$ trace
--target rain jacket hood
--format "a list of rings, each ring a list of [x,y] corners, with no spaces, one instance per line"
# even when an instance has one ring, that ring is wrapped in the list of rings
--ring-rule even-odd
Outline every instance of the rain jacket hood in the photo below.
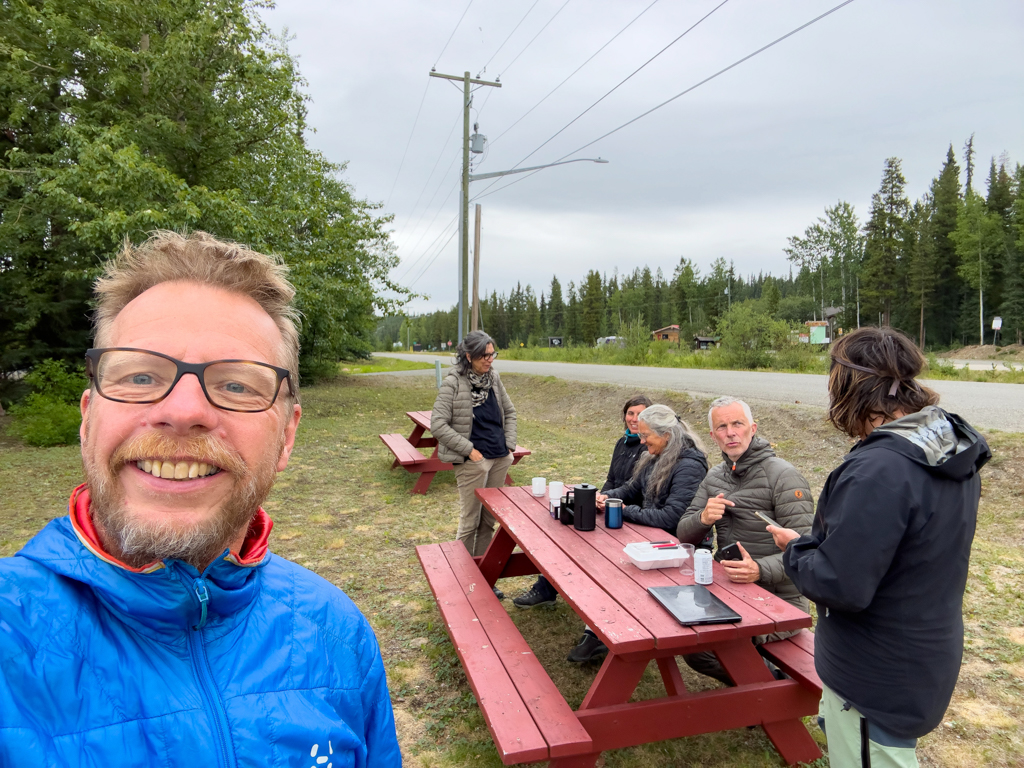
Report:
[[[273,523],[261,509],[255,517],[240,553],[226,551],[201,573],[186,563],[171,559],[132,569],[103,552],[88,513],[88,492],[80,486],[71,497],[68,516],[53,520],[14,557],[0,560],[0,763],[74,766],[173,765],[233,766],[238,765],[307,766],[313,750],[330,757],[331,766],[401,765],[393,717],[378,645],[365,619],[342,592],[314,574],[269,552],[267,541]]]

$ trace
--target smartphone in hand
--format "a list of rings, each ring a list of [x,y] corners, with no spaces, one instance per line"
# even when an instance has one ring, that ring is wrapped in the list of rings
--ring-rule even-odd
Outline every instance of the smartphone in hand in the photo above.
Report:
[[[739,561],[743,559],[738,543],[732,543],[718,550],[719,560]]]
[[[759,511],[754,511],[753,513],[767,524],[772,526],[779,527],[778,523],[773,520],[763,513]]]

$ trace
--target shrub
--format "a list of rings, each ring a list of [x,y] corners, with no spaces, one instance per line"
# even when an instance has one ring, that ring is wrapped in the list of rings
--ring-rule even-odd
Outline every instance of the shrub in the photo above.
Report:
[[[70,367],[64,362],[49,359],[40,363],[24,377],[23,383],[33,390],[9,410],[13,420],[8,432],[35,446],[47,446],[76,443],[79,438],[80,412],[79,403],[83,390],[89,386],[82,366]]]
[[[756,369],[770,366],[772,357],[770,351],[780,349],[789,344],[789,325],[785,322],[773,319],[752,303],[744,302],[733,306],[718,324],[721,335],[721,353],[723,361],[730,367]]]
[[[78,405],[73,405],[48,394],[33,392],[28,395],[19,403],[11,407],[10,411],[13,421],[8,431],[30,445],[44,447],[65,444],[72,444],[78,441],[81,418]]]

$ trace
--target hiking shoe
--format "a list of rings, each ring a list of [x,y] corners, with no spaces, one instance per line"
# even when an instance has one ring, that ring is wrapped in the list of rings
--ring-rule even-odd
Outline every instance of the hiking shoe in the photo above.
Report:
[[[496,586],[492,588],[495,595],[499,600],[505,600],[505,595],[502,590]]]
[[[605,657],[608,652],[607,646],[594,634],[590,632],[585,632],[579,643],[575,646],[567,657],[567,661],[581,664],[599,660]]]
[[[528,592],[513,599],[513,605],[521,609],[528,609],[539,606],[551,606],[555,605],[557,598],[557,593],[549,592],[539,588],[536,582]]]

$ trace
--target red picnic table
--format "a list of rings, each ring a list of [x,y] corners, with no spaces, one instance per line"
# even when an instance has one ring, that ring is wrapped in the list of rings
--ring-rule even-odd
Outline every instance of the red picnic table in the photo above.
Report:
[[[478,489],[477,495],[501,526],[484,556],[473,559],[460,542],[419,546],[417,552],[452,640],[504,764],[550,760],[550,766],[561,768],[593,768],[601,751],[759,724],[787,763],[811,762],[822,754],[799,718],[816,714],[822,685],[814,670],[812,617],[754,584],[732,584],[716,562],[710,591],[743,617],[739,623],[684,627],[647,593],[647,587],[694,583],[676,568],[644,571],[635,567],[622,552],[628,542],[674,539],[662,530],[626,523],[620,530],[607,530],[600,517],[596,531],[582,533],[551,518],[544,500],[534,497],[528,488]],[[579,710],[572,711],[490,588],[501,578],[532,574],[542,573],[610,650]],[[727,688],[691,693],[685,688],[676,656],[713,650],[737,685]],[[665,696],[648,701],[629,701],[651,660],[656,662],[665,686]],[[757,635],[803,629],[794,638],[762,645],[762,649],[790,678],[776,681],[750,639]]]
[[[439,471],[453,470],[453,464],[441,461],[438,457],[437,438],[424,436],[430,429],[431,411],[414,411],[405,413],[415,425],[409,438],[397,433],[378,435],[395,457],[391,469],[401,466],[411,473],[418,473],[419,477],[411,490],[413,494],[425,494],[429,488],[435,475]],[[529,450],[517,445],[513,454],[513,465],[517,464],[523,457],[530,454]],[[428,457],[423,455],[419,448],[433,448],[432,454]],[[505,484],[512,485],[512,478],[507,474]]]

